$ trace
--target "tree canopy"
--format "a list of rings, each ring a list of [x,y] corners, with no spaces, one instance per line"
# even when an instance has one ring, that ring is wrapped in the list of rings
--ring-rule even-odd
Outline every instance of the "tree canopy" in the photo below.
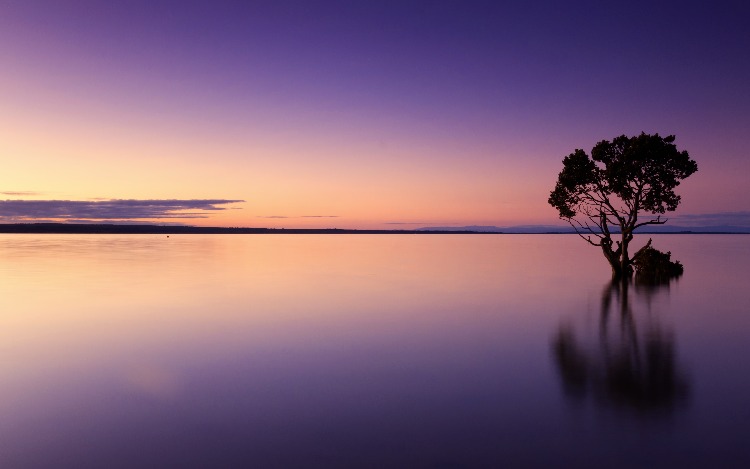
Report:
[[[682,198],[674,191],[681,181],[697,171],[697,163],[690,158],[687,151],[679,151],[674,144],[675,137],[671,135],[666,137],[642,133],[635,137],[619,136],[610,141],[604,140],[596,144],[589,155],[584,150],[578,149],[563,159],[563,170],[559,173],[557,182],[547,202],[558,210],[559,216],[570,223],[583,238],[592,245],[600,246],[611,266],[615,277],[631,274],[633,261],[628,252],[628,245],[633,237],[633,231],[641,226],[664,224],[667,220],[662,218],[663,213],[676,210]],[[620,231],[621,239],[613,243],[612,236],[615,231]]]

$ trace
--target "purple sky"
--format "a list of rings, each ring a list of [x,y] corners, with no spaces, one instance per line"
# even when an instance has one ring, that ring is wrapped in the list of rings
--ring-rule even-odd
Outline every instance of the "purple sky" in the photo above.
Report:
[[[0,175],[0,192],[41,194],[5,198],[50,200],[127,199],[208,199],[245,200],[238,210],[221,210],[205,224],[285,226],[311,226],[380,227],[387,223],[474,224],[554,223],[557,215],[545,202],[564,156],[576,148],[590,149],[599,140],[644,132],[676,135],[678,148],[689,150],[700,170],[683,184],[681,214],[706,215],[750,210],[745,188],[750,169],[745,143],[750,125],[750,28],[750,6],[743,2],[460,2],[171,1],[86,2],[85,1],[3,1],[0,5],[0,157],[6,164]]]

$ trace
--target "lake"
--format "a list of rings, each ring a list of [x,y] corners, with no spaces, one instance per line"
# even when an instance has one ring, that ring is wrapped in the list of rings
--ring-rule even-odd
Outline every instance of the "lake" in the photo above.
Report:
[[[686,273],[668,286],[613,288],[608,284],[609,268],[600,252],[573,235],[44,235],[0,235],[0,468],[63,467],[454,468],[479,467],[750,467],[750,235],[654,235],[654,246],[684,263]],[[649,236],[637,235],[634,244],[641,246]]]

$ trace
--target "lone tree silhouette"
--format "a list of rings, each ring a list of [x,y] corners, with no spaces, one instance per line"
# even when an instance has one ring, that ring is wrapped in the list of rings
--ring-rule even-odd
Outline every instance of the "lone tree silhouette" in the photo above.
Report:
[[[681,199],[674,191],[681,181],[697,171],[697,163],[689,157],[687,151],[678,151],[674,144],[675,136],[664,137],[642,133],[636,137],[619,136],[610,141],[604,140],[596,144],[589,155],[579,148],[563,159],[563,170],[559,173],[557,182],[547,202],[558,210],[560,218],[566,220],[584,240],[595,246],[599,246],[612,269],[613,278],[617,279],[630,277],[633,272],[633,264],[641,251],[630,257],[628,247],[633,238],[634,229],[647,225],[659,225],[668,222],[661,216],[666,212],[675,210]],[[621,239],[613,242],[613,231],[619,231]],[[638,218],[642,214],[647,214],[646,218]]]

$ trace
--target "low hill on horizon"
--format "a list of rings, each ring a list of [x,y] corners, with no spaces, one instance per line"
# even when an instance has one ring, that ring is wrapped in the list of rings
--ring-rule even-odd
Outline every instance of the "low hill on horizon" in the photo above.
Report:
[[[424,227],[415,229],[418,231],[436,231],[447,232],[456,231],[467,232],[521,234],[574,234],[575,230],[571,226],[555,225],[519,225],[503,227],[497,226],[475,225],[467,225],[469,226],[448,227],[444,226],[436,227]],[[652,225],[635,230],[636,233],[648,234],[691,233],[727,233],[750,234],[750,227],[735,226],[729,225],[703,226],[688,226],[670,225],[667,224],[663,225]],[[612,233],[619,233],[618,229],[612,229]]]

